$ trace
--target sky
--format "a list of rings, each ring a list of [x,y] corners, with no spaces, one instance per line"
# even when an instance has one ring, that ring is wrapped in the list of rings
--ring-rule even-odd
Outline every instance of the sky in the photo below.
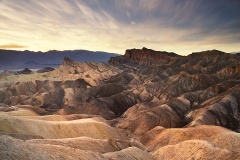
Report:
[[[240,51],[240,0],[0,0],[0,49],[28,50],[37,51],[60,50],[67,50],[84,49],[94,51],[103,51],[124,54],[126,49],[147,47],[156,50],[174,52],[178,54],[185,55],[195,52],[216,49],[227,52],[236,52]]]

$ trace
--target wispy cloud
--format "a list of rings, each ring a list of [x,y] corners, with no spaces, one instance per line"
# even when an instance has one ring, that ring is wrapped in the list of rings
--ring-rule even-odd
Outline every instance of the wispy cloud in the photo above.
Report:
[[[101,50],[113,52],[123,53],[126,48],[140,48],[144,46],[155,49],[173,51],[182,54],[190,53],[190,51],[195,51],[207,49],[219,48],[225,51],[239,50],[240,38],[240,12],[238,8],[240,1],[236,0],[231,0],[231,3],[221,0],[210,2],[206,0],[197,1],[181,0],[153,0],[149,1],[143,0],[93,0],[89,1],[85,0],[38,0],[34,1],[30,0],[13,0],[9,1],[0,1],[0,44],[21,43],[30,50],[71,49],[78,49]]]
[[[28,46],[24,46],[16,44],[6,44],[4,45],[0,45],[0,49],[14,49],[25,48]]]

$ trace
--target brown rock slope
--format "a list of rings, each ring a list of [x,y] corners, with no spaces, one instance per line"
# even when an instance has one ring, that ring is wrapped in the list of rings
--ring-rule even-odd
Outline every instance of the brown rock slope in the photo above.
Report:
[[[185,57],[174,56],[173,60],[163,64],[159,62],[158,66],[154,66],[146,64],[142,65],[134,65],[138,67],[136,71],[132,70],[130,71],[135,74],[137,82],[131,83],[133,80],[127,84],[129,90],[125,91],[125,95],[129,96],[137,102],[125,112],[121,117],[117,126],[126,129],[136,134],[141,134],[159,125],[169,128],[175,127],[192,126],[208,124],[209,125],[220,125],[235,130],[239,129],[239,123],[240,85],[240,55],[233,55],[221,52],[221,51],[214,50],[197,53],[194,53]],[[137,59],[130,56],[129,58],[128,50],[124,56],[110,59],[110,62],[114,64],[118,63],[119,64],[133,66],[136,60]],[[141,61],[145,61],[144,58],[148,61],[151,50],[142,49],[137,51],[133,49],[133,53],[144,54],[143,59],[139,58],[137,60]],[[119,58],[125,59],[125,61],[119,62]],[[164,53],[165,56],[159,55],[164,58],[168,53]],[[155,56],[156,52],[153,52],[153,59]],[[160,61],[156,57],[156,62]],[[172,57],[172,53],[168,56]]]

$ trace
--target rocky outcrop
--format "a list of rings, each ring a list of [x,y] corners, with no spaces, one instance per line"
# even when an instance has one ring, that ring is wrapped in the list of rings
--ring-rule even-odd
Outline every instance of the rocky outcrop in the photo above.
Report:
[[[172,52],[159,51],[155,51],[150,49],[144,48],[140,49],[136,49],[126,50],[125,55],[112,58],[110,58],[109,63],[114,64],[132,63],[137,64],[145,65],[150,66],[157,66],[165,64],[169,64],[173,63],[176,59],[182,57]]]
[[[42,73],[49,72],[54,70],[54,68],[50,67],[45,67],[36,71],[38,72],[36,73]]]
[[[32,74],[33,73],[30,69],[26,68],[24,70],[16,72],[19,74]]]

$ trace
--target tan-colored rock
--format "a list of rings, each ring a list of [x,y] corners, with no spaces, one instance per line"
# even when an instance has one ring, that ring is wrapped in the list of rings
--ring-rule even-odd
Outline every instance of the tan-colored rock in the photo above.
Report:
[[[65,138],[71,138],[85,136],[98,139],[106,139],[110,138],[117,139],[127,139],[127,137],[122,133],[121,133],[116,129],[103,122],[102,122],[97,119],[92,118],[80,119],[69,121],[52,121],[37,119],[30,119],[26,117],[14,116],[4,115],[0,115],[0,132],[11,134],[26,134],[43,137],[44,138],[52,139]]]
[[[49,159],[53,160],[62,159],[85,160],[91,160],[95,159],[102,160],[108,160],[104,156],[97,152],[88,151],[86,150],[82,150],[64,146],[58,145],[41,144],[29,143],[6,136],[0,136],[0,148],[1,146],[0,155],[0,159],[10,159],[27,160],[31,160],[35,159],[38,160]]]
[[[117,160],[121,159],[130,160],[141,160],[139,159],[143,160],[141,159],[147,160],[151,160],[152,158],[148,153],[138,148],[134,147],[131,147],[127,148],[117,152],[113,152],[104,154],[104,156],[111,160]]]
[[[138,148],[134,147],[129,147],[120,151],[111,144],[110,144],[108,140],[104,140],[94,139],[86,137],[67,139],[57,139],[51,140],[47,139],[39,140],[41,139],[36,140],[32,140],[24,141],[13,138],[6,136],[0,135],[0,148],[1,146],[0,155],[0,159],[17,159],[21,160],[30,159],[28,160],[37,159],[41,160],[44,159],[56,159],[90,160],[108,160],[117,159],[140,160],[144,159],[148,160],[152,160],[151,155],[148,153]]]
[[[155,159],[235,159],[239,158],[240,154],[240,134],[218,126],[197,126],[199,127],[166,129],[157,127],[153,129],[147,133],[141,138],[141,142],[145,145],[152,154]]]
[[[233,158],[234,156],[233,152],[227,149],[219,148],[210,143],[206,141],[200,140],[189,140],[173,145],[168,145],[164,147],[160,148],[153,153],[153,159],[156,160],[168,160],[193,159],[200,160],[198,159],[211,160],[223,160]]]

